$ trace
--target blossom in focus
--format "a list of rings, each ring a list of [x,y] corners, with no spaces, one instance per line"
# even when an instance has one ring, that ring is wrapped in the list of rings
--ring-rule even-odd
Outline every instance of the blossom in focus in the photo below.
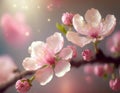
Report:
[[[44,85],[51,81],[51,80],[53,77],[54,72],[57,77],[62,77],[66,72],[70,71],[70,67],[71,67],[70,63],[69,63],[71,59],[73,56],[73,51],[72,49],[67,47],[62,49],[64,42],[64,40],[61,34],[62,33],[55,32],[57,33],[55,33],[51,36],[46,39],[46,43],[45,43],[41,41],[37,41],[33,42],[29,48],[29,51],[31,55],[31,57],[28,57],[24,59],[23,64],[24,68],[27,70],[37,70],[37,72],[35,74],[35,79],[42,85]]]
[[[107,42],[107,48],[111,51],[109,52],[116,53],[120,53],[120,31],[117,32],[110,37]]]
[[[66,35],[67,39],[73,43],[81,47],[84,47],[85,45],[90,43],[91,42],[95,42],[101,40],[106,36],[110,35],[113,31],[116,24],[116,19],[114,15],[112,15],[108,14],[105,19],[102,19],[101,15],[97,9],[91,8],[93,9],[88,10],[85,14],[85,21],[84,19],[81,15],[77,14],[74,15],[73,20],[73,26],[77,32],[68,31]]]
[[[1,19],[1,24],[3,31],[4,36],[7,42],[11,45],[15,47],[20,47],[25,44],[26,44],[27,40],[28,41],[31,31],[30,27],[27,25],[25,21],[26,21],[24,15],[22,13],[18,13],[14,16],[13,16],[9,14],[4,14]]]
[[[89,61],[93,58],[93,54],[91,50],[90,49],[86,49],[82,52],[82,56],[85,61]]]
[[[0,84],[2,84],[8,81],[15,76],[14,70],[18,69],[17,68],[16,64],[14,62],[11,57],[10,57],[6,55],[4,56],[0,56]]]
[[[30,90],[31,86],[27,79],[23,78],[23,79],[17,81],[15,86],[17,91],[17,92],[22,93],[26,93]]]
[[[120,90],[120,79],[119,78],[115,78],[117,79],[111,80],[109,81],[109,85],[112,90],[116,91]]]
[[[65,12],[62,16],[62,21],[64,25],[71,26],[72,25],[72,21],[74,14],[66,12],[66,14]]]

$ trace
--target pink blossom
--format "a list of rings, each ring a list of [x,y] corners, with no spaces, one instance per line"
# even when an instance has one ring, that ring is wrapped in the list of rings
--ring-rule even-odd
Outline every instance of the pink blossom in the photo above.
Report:
[[[61,77],[66,74],[69,70],[70,72],[70,66],[71,66],[69,62],[71,59],[73,55],[73,53],[72,49],[67,47],[62,49],[64,41],[63,37],[62,37],[61,33],[55,32],[57,33],[55,33],[51,36],[47,38],[46,43],[45,43],[41,41],[37,41],[33,42],[29,48],[29,51],[31,55],[31,57],[24,58],[26,59],[23,61],[23,65],[26,70],[37,70],[36,74],[35,72],[35,77],[38,82],[42,85],[44,85],[51,81],[51,80],[53,77],[54,72],[57,77]]]
[[[110,37],[107,42],[107,48],[111,51],[109,52],[116,53],[120,52],[120,31],[117,32]]]
[[[109,85],[112,90],[116,91],[120,90],[120,79],[119,78],[115,78],[117,79],[111,80],[109,81]]]
[[[86,49],[82,52],[82,56],[85,61],[89,61],[93,58],[93,54],[91,50],[87,49]]]
[[[102,77],[105,73],[104,66],[102,65],[96,65],[94,68],[94,74],[100,77]]]
[[[11,57],[7,56],[1,56],[0,59],[0,84],[4,83],[8,81],[15,76],[14,70],[18,69],[17,68],[16,64],[14,62]]]
[[[19,13],[18,13],[14,16],[13,16],[9,14],[4,14],[1,19],[1,24],[3,31],[4,36],[6,41],[11,45],[15,47],[20,47],[25,44],[26,44],[26,43],[29,38],[31,32],[30,28],[25,22],[25,18],[23,14]]]
[[[69,46],[71,45],[67,46],[67,48],[71,48],[73,52],[73,57],[74,59],[77,55],[77,53],[76,46]]]
[[[88,10],[85,14],[85,21],[84,19],[81,15],[77,14],[74,15],[73,20],[73,26],[77,32],[68,31],[66,35],[66,36],[68,40],[69,41],[81,47],[84,47],[85,45],[90,43],[91,42],[95,42],[99,40],[101,40],[106,36],[110,35],[113,31],[116,24],[116,19],[114,15],[110,15],[110,14],[106,16],[105,20],[103,19],[102,19],[101,15],[97,9],[91,8],[93,9]]]
[[[66,14],[65,12],[62,16],[62,20],[63,24],[70,26],[72,25],[72,21],[74,14],[66,12]]]
[[[17,81],[15,86],[17,91],[17,92],[22,93],[26,93],[30,90],[31,86],[27,79],[23,78],[25,79],[22,79]]]

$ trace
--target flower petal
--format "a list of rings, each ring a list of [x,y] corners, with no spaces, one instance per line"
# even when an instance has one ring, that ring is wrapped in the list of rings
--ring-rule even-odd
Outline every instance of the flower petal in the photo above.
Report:
[[[73,54],[73,53],[72,49],[68,48],[63,48],[59,55],[59,57],[63,59],[64,60],[68,60],[72,58]]]
[[[69,41],[70,41],[75,44],[81,47],[83,47],[87,44],[88,44],[93,40],[91,39],[86,37],[80,36],[78,35],[80,34],[70,31],[68,31],[66,35],[66,37],[68,40]]]
[[[49,47],[55,52],[53,53],[57,53],[62,49],[64,41],[64,40],[61,34],[62,33],[55,32],[57,33],[55,33],[51,36],[47,38],[46,43],[48,44],[48,48]]]
[[[54,69],[55,73],[55,74],[57,77],[61,77],[65,75],[65,73],[68,73],[66,72],[70,71],[70,67],[71,67],[70,63],[65,61],[59,61],[56,65]]]
[[[51,81],[53,77],[53,71],[51,67],[45,67],[45,68],[38,70],[35,74],[35,78],[40,84],[41,85],[45,85]]]
[[[102,36],[106,36],[110,35],[113,31],[116,24],[116,19],[114,15],[107,15],[104,22],[103,23],[103,29],[100,34]]]
[[[75,16],[74,14],[73,21],[73,25],[76,31],[83,35],[87,35],[88,33],[88,28],[89,30],[88,24],[87,26],[83,18],[83,17],[78,14],[76,14]]]
[[[42,56],[43,58],[44,55],[45,43],[41,41],[34,41],[29,48],[30,49],[28,49],[31,55],[31,57],[33,57],[38,56],[38,57]]]
[[[28,58],[30,57],[24,59],[22,64],[25,69],[28,70],[36,70],[44,65],[39,65],[39,62],[32,58]]]
[[[91,8],[93,9],[87,10],[87,12],[85,14],[85,18],[88,24],[92,25],[94,27],[98,26],[100,24],[101,20],[101,15],[97,9]]]

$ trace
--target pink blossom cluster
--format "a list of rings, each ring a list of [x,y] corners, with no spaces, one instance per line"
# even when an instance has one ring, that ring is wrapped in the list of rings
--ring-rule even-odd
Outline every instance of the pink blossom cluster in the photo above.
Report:
[[[83,18],[84,17],[78,14],[75,14],[72,19],[72,22],[73,26],[77,32],[69,31],[67,31],[66,37],[68,41],[72,42],[72,43],[77,45],[81,47],[83,47],[88,44],[92,42],[95,42],[101,40],[105,37],[111,34],[114,30],[114,28],[116,24],[116,19],[114,15],[107,15],[105,19],[102,19],[102,17],[100,13],[97,9],[92,8],[92,9],[87,10],[87,12],[85,14],[85,19]]]
[[[64,40],[61,34],[62,33],[55,32],[57,33],[55,33],[46,39],[46,43],[41,41],[34,41],[29,48],[29,52],[31,56],[24,59],[23,63],[23,67],[27,70],[37,70],[35,74],[35,78],[41,85],[45,85],[49,82],[50,82],[53,77],[54,72],[57,77],[61,77],[65,75],[69,70],[70,72],[70,66],[71,68],[70,61],[75,55],[76,57],[76,51],[74,47],[70,47],[70,46],[67,47],[62,49],[62,48],[64,44]]]
[[[31,28],[26,24],[25,16],[21,13],[17,13],[15,14],[17,15],[13,16],[9,14],[4,14],[1,19],[1,26],[3,30],[3,34],[5,38],[5,39],[8,43],[9,44],[14,47],[20,47],[24,45],[25,45],[29,38],[31,32]]]
[[[114,70],[114,67],[110,64],[99,65],[101,64],[97,65],[88,65],[84,67],[84,72],[89,74],[93,74],[97,76],[102,77],[106,74],[112,74]]]

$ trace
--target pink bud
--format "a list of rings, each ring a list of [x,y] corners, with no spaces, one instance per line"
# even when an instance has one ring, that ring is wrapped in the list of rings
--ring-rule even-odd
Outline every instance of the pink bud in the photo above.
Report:
[[[114,69],[113,66],[109,64],[105,64],[104,67],[105,72],[108,74],[114,73],[113,72]]]
[[[74,14],[66,12],[66,13],[63,14],[62,19],[63,24],[70,26],[72,25],[72,21]]]
[[[102,65],[96,65],[94,68],[94,74],[100,77],[102,77],[105,73],[104,66]]]
[[[115,80],[111,80],[109,81],[109,85],[111,89],[116,91],[119,90],[120,90],[120,78],[116,78]]]
[[[27,93],[27,91],[29,91],[31,86],[27,79],[23,78],[25,79],[22,79],[17,81],[15,86],[17,90],[17,92],[22,93]]]
[[[67,47],[72,49],[73,53],[73,57],[74,59],[77,55],[77,51],[75,46],[67,46]]]
[[[90,61],[92,59],[93,55],[92,51],[88,49],[87,49],[82,52],[82,56],[85,61]]]

